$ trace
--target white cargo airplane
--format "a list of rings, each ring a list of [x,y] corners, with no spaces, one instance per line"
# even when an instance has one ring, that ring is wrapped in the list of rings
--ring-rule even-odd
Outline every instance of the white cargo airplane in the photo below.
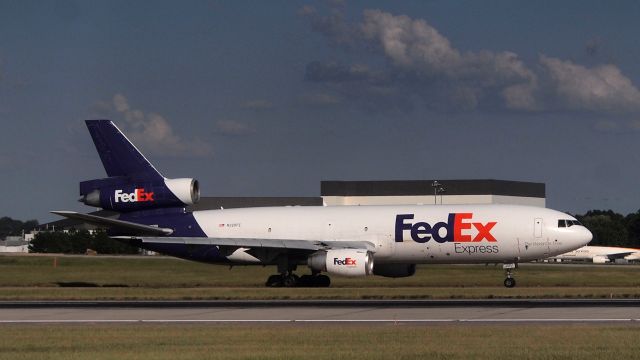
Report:
[[[619,259],[624,259],[628,261],[640,261],[640,249],[616,247],[592,246],[585,246],[573,251],[562,254],[549,258],[549,260],[562,261],[590,261],[594,263],[605,263]]]
[[[116,211],[120,216],[116,219],[60,210],[53,213],[109,228],[110,236],[143,248],[195,261],[234,265],[276,265],[279,273],[268,278],[266,286],[329,286],[330,278],[320,273],[354,276],[378,275],[389,277],[413,276],[416,264],[502,263],[506,272],[505,287],[516,286],[511,272],[519,263],[561,254],[585,245],[592,239],[591,233],[568,214],[545,208],[509,205],[437,205],[274,207],[239,209],[227,209],[187,212],[184,207],[199,200],[199,183],[193,179],[168,179],[162,176],[110,120],[88,120],[87,125],[107,173],[107,178],[80,182],[81,201],[88,205]],[[312,274],[299,277],[293,273],[299,265],[309,266]],[[567,221],[574,223],[573,227],[558,227]]]

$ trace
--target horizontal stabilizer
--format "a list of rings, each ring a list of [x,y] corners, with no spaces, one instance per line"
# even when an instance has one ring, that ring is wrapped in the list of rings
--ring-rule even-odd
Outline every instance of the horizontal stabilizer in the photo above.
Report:
[[[279,239],[238,238],[220,238],[198,237],[133,237],[133,239],[138,239],[145,243],[181,244],[225,246],[241,248],[266,248],[285,249],[313,251],[335,249],[361,249],[375,252],[375,248],[374,244],[364,241],[325,241],[303,240]],[[119,236],[114,238],[127,239],[132,239],[132,237],[123,236]]]
[[[51,211],[51,213],[72,219],[80,220],[86,223],[102,227],[111,228],[115,228],[123,230],[129,230],[132,234],[141,235],[170,235],[174,230],[167,228],[162,228],[141,224],[116,219],[108,218],[87,214],[79,213],[71,211]]]

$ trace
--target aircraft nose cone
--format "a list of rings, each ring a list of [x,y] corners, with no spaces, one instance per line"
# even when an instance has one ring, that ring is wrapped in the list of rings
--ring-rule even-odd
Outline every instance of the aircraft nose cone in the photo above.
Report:
[[[583,245],[586,245],[592,240],[593,236],[590,230],[589,230],[585,227],[584,227],[582,232],[580,235],[580,237],[583,243]]]

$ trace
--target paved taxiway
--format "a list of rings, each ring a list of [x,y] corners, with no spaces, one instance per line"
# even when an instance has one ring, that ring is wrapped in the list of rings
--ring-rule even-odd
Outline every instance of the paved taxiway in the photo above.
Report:
[[[577,306],[570,306],[566,303],[557,303],[541,301],[533,304],[525,301],[501,304],[480,302],[481,306],[464,305],[454,302],[450,305],[442,302],[431,305],[422,305],[409,302],[405,306],[400,302],[394,302],[386,305],[382,302],[352,302],[347,306],[342,306],[338,303],[327,306],[318,306],[314,303],[297,305],[293,302],[275,303],[264,302],[259,305],[241,302],[229,307],[227,302],[210,305],[194,302],[195,306],[188,306],[189,302],[183,302],[178,306],[164,306],[156,304],[141,303],[145,306],[127,306],[123,303],[102,303],[96,304],[86,303],[74,304],[69,302],[56,308],[55,303],[47,303],[42,306],[30,304],[21,307],[18,303],[0,304],[0,323],[162,323],[179,323],[183,322],[216,323],[268,322],[332,323],[349,322],[376,323],[565,323],[578,322],[589,323],[606,322],[640,324],[640,306],[636,306],[634,302],[610,302],[582,303]]]

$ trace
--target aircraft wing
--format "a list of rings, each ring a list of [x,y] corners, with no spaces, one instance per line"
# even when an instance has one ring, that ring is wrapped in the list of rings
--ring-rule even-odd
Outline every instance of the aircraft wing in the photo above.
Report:
[[[201,245],[210,245],[226,247],[245,248],[261,248],[284,249],[312,251],[334,249],[364,249],[370,251],[375,252],[375,245],[367,241],[328,241],[306,240],[278,239],[240,238],[221,238],[199,237],[144,237],[137,236],[133,237],[127,236],[117,236],[116,239],[122,239],[139,240],[145,243],[180,244]]]
[[[174,230],[167,228],[162,228],[141,224],[111,218],[107,218],[88,214],[79,213],[71,211],[52,211],[50,212],[68,218],[80,220],[86,223],[102,227],[115,228],[127,231],[135,232],[136,234],[157,235],[170,235]]]
[[[178,244],[201,245],[210,245],[233,248],[249,248],[278,249],[282,250],[286,249],[311,252],[320,250],[339,249],[362,249],[375,252],[375,244],[365,241],[330,241],[283,239],[239,238],[181,237],[168,237],[174,230],[167,228],[163,228],[126,221],[70,211],[52,211],[52,213],[69,218],[79,220],[93,225],[123,230],[136,236],[116,236],[112,238],[127,240],[139,240],[145,243]]]

